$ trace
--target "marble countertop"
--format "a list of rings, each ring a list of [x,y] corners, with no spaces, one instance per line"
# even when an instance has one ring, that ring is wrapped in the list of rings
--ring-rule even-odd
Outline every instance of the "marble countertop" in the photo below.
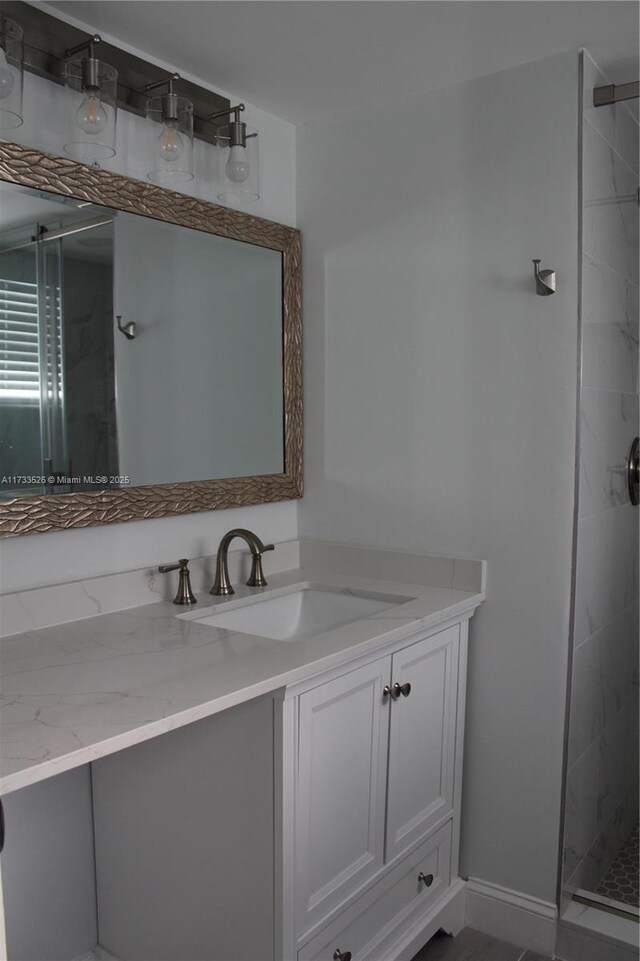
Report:
[[[339,587],[402,595],[413,599],[323,634],[295,642],[284,642],[202,625],[196,620],[175,617],[182,610],[166,600],[8,637],[0,641],[0,794],[5,794],[288,685],[299,683],[413,634],[457,617],[468,617],[484,599],[484,593],[333,573],[303,567],[271,576],[264,594],[305,581]],[[197,613],[215,612],[245,596],[255,596],[255,589],[241,587],[232,598],[200,597]]]

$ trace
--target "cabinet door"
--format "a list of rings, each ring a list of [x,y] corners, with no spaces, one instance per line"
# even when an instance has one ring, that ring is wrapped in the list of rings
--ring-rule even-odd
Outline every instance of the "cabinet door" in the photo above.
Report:
[[[389,682],[391,658],[385,657],[301,695],[299,709],[299,757],[296,814],[296,879],[298,930],[299,935],[340,905],[384,865],[384,817],[389,706],[382,689]]]
[[[392,663],[392,683],[411,684],[409,696],[401,695],[392,702],[389,747],[389,766],[386,841],[386,861],[390,860],[429,832],[435,824],[453,806],[456,692],[459,625],[455,626],[417,643],[394,655]]]

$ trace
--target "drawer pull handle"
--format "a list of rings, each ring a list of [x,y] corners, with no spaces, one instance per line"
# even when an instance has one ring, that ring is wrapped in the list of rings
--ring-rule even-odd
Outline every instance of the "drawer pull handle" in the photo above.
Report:
[[[350,951],[343,952],[338,949],[336,949],[333,955],[333,961],[351,961],[352,955]]]
[[[418,881],[424,883],[425,887],[430,887],[434,880],[434,875],[432,874],[425,875],[423,872],[420,872],[418,876]]]
[[[383,687],[383,698],[390,696],[395,700],[399,695],[395,690],[396,684],[392,689],[388,684]]]

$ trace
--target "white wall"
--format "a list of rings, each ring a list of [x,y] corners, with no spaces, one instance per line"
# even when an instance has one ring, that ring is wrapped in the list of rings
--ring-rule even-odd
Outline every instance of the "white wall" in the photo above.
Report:
[[[221,535],[233,526],[249,526],[266,540],[286,540],[297,536],[297,501],[285,503],[104,526],[59,533],[42,534],[2,540],[0,544],[0,591],[7,592],[99,574],[131,569],[181,557],[214,553]],[[261,140],[261,199],[245,208],[252,213],[293,226],[296,222],[295,187],[295,126],[246,103],[246,121],[259,129]],[[54,153],[62,154],[64,133],[62,88],[26,73],[24,104],[25,125],[11,133],[15,141]],[[105,168],[142,179],[146,176],[144,150],[147,140],[143,119],[120,110],[118,121],[117,156],[104,164]],[[213,189],[214,148],[196,140],[196,180],[184,186],[184,192],[209,200],[215,200]],[[150,60],[144,51],[131,51]],[[221,94],[234,98],[229,92],[220,90]],[[160,64],[171,71],[172,65]]]
[[[555,900],[569,616],[576,406],[578,57],[568,53],[433,93],[302,126],[298,133],[298,216],[304,239],[306,434],[307,485],[300,507],[301,535],[486,558],[489,562],[489,598],[472,623],[464,795],[463,868],[468,874],[550,901]],[[536,256],[557,270],[558,293],[546,299],[535,296],[531,260]]]

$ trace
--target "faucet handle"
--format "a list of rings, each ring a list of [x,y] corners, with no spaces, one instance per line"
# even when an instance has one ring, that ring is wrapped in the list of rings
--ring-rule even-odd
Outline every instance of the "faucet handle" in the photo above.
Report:
[[[262,569],[262,553],[274,550],[274,544],[267,545],[263,545],[261,550],[252,551],[252,564],[250,576],[246,583],[247,586],[258,587],[263,587],[268,585]]]
[[[160,565],[157,570],[162,573],[168,573],[176,570],[180,570],[178,591],[173,603],[177,605],[190,605],[198,602],[191,588],[189,571],[188,567],[189,559],[183,558],[176,563],[167,565]]]

